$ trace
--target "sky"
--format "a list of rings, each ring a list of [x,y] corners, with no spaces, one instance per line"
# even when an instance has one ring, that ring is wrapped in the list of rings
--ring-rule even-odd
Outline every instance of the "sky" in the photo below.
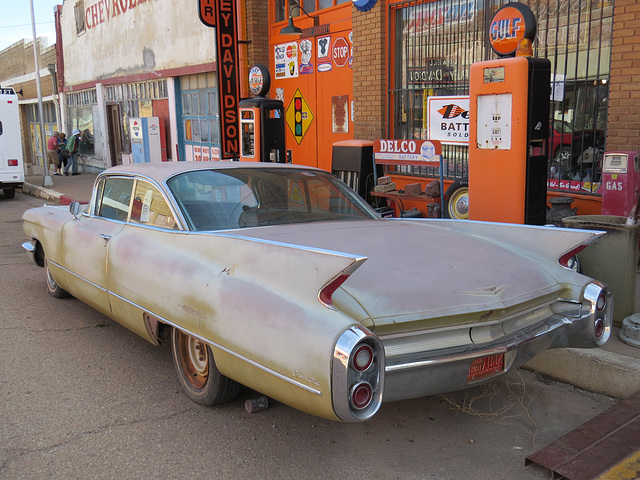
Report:
[[[46,37],[47,41],[47,45],[53,45],[55,41],[54,6],[63,3],[63,0],[0,0],[0,2],[4,7],[0,16],[0,52],[23,38],[30,42],[33,38],[30,2],[33,1],[36,32],[36,37]]]

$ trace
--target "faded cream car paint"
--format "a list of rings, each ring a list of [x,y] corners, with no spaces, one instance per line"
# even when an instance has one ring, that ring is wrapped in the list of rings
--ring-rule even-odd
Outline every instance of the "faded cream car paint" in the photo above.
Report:
[[[267,395],[315,415],[336,419],[331,402],[331,359],[326,352],[331,352],[339,334],[356,322],[340,312],[330,310],[316,300],[317,294],[327,280],[355,263],[364,262],[362,257],[331,252],[309,250],[226,235],[165,231],[101,220],[94,233],[73,248],[67,249],[67,254],[49,258],[50,263],[57,264],[60,257],[67,268],[55,270],[56,281],[66,290],[149,341],[154,342],[143,322],[144,311],[199,337],[214,340],[216,364],[222,373]],[[43,207],[25,213],[25,230],[30,237],[48,240],[48,233],[34,222],[42,212],[53,210],[58,214],[64,212],[60,208]],[[59,221],[65,221],[64,232],[72,231],[79,220],[72,220],[67,212]],[[111,238],[107,243],[98,235],[102,227],[110,228]],[[308,324],[314,325],[313,337],[309,335]],[[222,263],[216,252],[224,252]],[[300,318],[300,323],[292,323],[291,318]],[[318,363],[317,358],[326,358],[326,363]]]
[[[384,342],[388,357],[396,361],[386,373],[392,379],[401,353],[425,345],[479,349],[474,341],[498,341],[506,326],[533,324],[540,315],[550,315],[558,299],[571,299],[567,305],[577,310],[589,279],[557,266],[556,259],[576,245],[596,240],[598,232],[449,221],[401,220],[374,220],[270,226],[214,232],[187,232],[179,210],[174,212],[183,230],[173,231],[92,217],[87,212],[76,219],[62,207],[44,207],[24,213],[24,230],[33,241],[41,243],[58,285],[148,340],[157,341],[144,319],[148,315],[159,321],[176,327],[211,344],[218,369],[226,376],[303,411],[337,421],[332,370],[338,360],[332,356],[339,336],[352,326],[360,324],[372,330]],[[107,173],[142,175],[160,186],[177,172],[208,167],[194,164],[164,164],[147,167],[127,166]],[[346,269],[352,275],[333,296],[336,309],[328,308],[318,300],[318,293],[327,282]],[[394,391],[385,392],[385,399],[403,399],[403,377],[396,375]],[[456,375],[468,368],[463,356],[454,366]],[[552,346],[553,338],[541,342],[530,353]],[[589,343],[588,333],[573,332],[578,342]],[[509,352],[509,362],[515,360],[516,350]],[[81,234],[78,227],[92,225]],[[263,168],[257,164],[241,168]],[[216,168],[235,168],[233,164]]]

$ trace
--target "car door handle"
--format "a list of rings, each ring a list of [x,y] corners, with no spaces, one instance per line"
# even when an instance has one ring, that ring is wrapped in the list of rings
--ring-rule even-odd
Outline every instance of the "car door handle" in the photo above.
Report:
[[[103,234],[99,234],[100,237],[104,240],[105,244],[105,246],[107,245],[111,238],[111,235]]]

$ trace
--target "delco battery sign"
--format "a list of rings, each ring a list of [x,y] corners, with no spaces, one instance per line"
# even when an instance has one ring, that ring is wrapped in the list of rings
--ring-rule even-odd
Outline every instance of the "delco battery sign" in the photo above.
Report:
[[[441,153],[441,145],[439,141],[421,140],[375,140],[373,147],[375,160],[376,164],[396,165],[433,166],[439,166]]]

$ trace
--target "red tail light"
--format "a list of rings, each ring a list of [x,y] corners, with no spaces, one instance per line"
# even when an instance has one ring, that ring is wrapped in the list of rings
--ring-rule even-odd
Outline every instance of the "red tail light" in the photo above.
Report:
[[[351,390],[351,402],[354,408],[361,410],[367,407],[371,401],[373,397],[373,392],[372,388],[370,384],[366,382],[361,382],[354,385]]]
[[[607,303],[606,297],[604,293],[600,293],[597,300],[596,304],[596,308],[598,312],[599,312],[603,311],[606,307]]]
[[[558,263],[565,268],[572,269],[570,265],[570,260],[585,248],[586,248],[586,245],[579,245],[562,255],[558,260]]]
[[[341,274],[336,277],[330,282],[321,289],[318,295],[319,300],[326,306],[333,309],[332,297],[333,293],[348,279],[349,275],[345,274]]]
[[[8,166],[18,166],[18,160],[16,159],[9,159],[8,162]]]
[[[605,326],[604,322],[600,319],[596,320],[596,321],[594,325],[594,335],[597,341],[598,340],[602,338],[604,333],[605,333]]]
[[[369,345],[363,344],[357,348],[353,355],[353,366],[357,371],[362,372],[371,366],[374,358],[374,354],[372,349]]]

